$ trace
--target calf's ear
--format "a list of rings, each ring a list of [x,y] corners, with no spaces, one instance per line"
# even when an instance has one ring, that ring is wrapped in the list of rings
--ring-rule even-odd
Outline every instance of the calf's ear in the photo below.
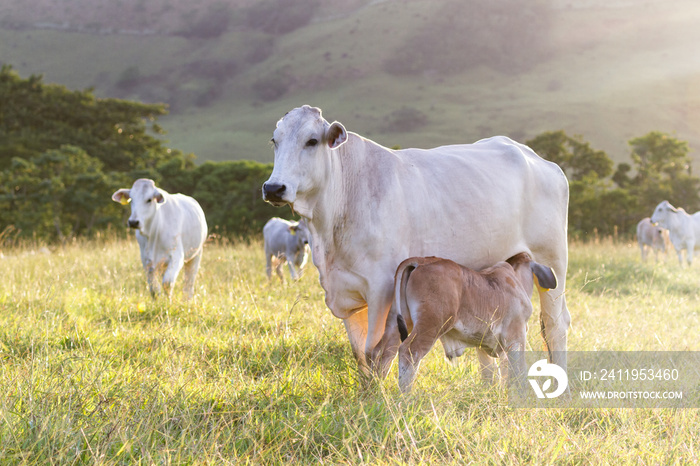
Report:
[[[557,286],[557,280],[556,276],[554,272],[550,267],[542,265],[533,261],[530,265],[531,270],[536,278],[538,283],[538,286],[546,290],[551,289],[555,289]]]
[[[298,227],[297,225],[293,225],[289,226],[289,231],[292,236],[296,235],[296,234]]]
[[[130,200],[130,189],[122,188],[113,193],[112,198],[113,201],[124,205],[128,204]]]
[[[335,149],[339,147],[347,141],[347,134],[346,130],[342,124],[336,121],[330,125],[327,133],[327,137],[328,145],[331,149]]]

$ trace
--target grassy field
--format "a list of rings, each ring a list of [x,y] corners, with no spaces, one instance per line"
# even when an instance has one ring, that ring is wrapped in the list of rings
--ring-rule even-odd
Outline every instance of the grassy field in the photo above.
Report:
[[[387,381],[361,389],[342,323],[326,309],[316,270],[312,266],[298,283],[266,282],[261,242],[206,245],[194,304],[181,303],[179,286],[173,303],[150,300],[135,241],[111,240],[73,244],[44,254],[29,247],[3,250],[0,266],[0,464],[319,464],[466,464],[577,463],[686,464],[699,462],[700,413],[695,409],[543,409],[517,410],[508,408],[505,393],[479,384],[474,352],[467,353],[456,369],[445,361],[438,347],[425,359],[414,391],[405,397],[398,392],[395,364]],[[573,320],[569,348],[573,350],[699,350],[698,271],[679,268],[674,257],[659,265],[641,263],[636,245],[606,242],[571,245],[568,300]],[[542,348],[536,325],[530,325],[530,349]]]

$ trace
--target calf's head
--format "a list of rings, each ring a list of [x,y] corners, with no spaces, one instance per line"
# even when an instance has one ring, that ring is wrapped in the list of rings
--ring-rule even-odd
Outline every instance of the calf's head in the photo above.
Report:
[[[131,203],[131,214],[128,220],[129,227],[143,231],[149,225],[156,213],[158,208],[166,202],[166,200],[162,193],[155,185],[154,181],[149,179],[137,179],[130,189],[124,188],[117,190],[112,196],[112,200],[124,204]]]
[[[263,199],[276,206],[288,204],[304,216],[310,217],[313,206],[310,204],[314,194],[322,187],[328,176],[328,167],[331,151],[339,147],[347,141],[347,133],[343,125],[338,122],[329,123],[322,117],[320,109],[305,105],[289,112],[278,122],[271,141],[274,148],[274,167],[271,176],[263,185]]]

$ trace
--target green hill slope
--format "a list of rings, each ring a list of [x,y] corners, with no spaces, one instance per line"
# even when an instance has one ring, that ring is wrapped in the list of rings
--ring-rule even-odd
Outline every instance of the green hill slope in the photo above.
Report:
[[[270,162],[273,154],[267,143],[277,120],[289,109],[306,103],[323,108],[326,118],[341,120],[347,128],[387,145],[423,147],[474,140],[501,133],[523,141],[545,131],[561,129],[580,135],[619,162],[628,158],[627,140],[656,129],[690,142],[694,159],[700,161],[700,60],[700,4],[690,0],[517,2],[505,0],[486,10],[475,9],[476,2],[428,2],[405,0],[330,2],[303,0],[285,3],[290,9],[281,20],[263,9],[276,1],[199,2],[196,10],[186,2],[122,1],[123,5],[143,8],[141,15],[84,14],[80,23],[70,23],[64,11],[10,8],[11,0],[0,0],[0,62],[10,63],[22,74],[43,73],[47,82],[59,82],[73,88],[95,87],[98,95],[167,102],[172,113],[161,121],[171,145],[206,160],[251,159]],[[201,38],[202,19],[227,18],[220,36]],[[307,13],[292,31],[283,30],[300,11]],[[88,12],[91,2],[72,0],[74,5]],[[49,11],[53,16],[40,17],[31,11]]]

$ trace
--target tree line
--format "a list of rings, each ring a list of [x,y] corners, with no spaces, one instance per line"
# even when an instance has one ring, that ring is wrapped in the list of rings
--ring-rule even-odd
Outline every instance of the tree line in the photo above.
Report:
[[[41,75],[22,79],[9,65],[3,65],[0,71],[0,239],[34,238],[52,242],[78,237],[90,237],[106,230],[122,232],[130,210],[111,201],[111,193],[122,187],[130,187],[136,178],[151,178],[166,191],[183,193],[195,197],[204,208],[211,231],[227,237],[246,236],[259,232],[271,216],[292,217],[291,211],[272,207],[262,201],[260,188],[272,171],[272,165],[248,161],[208,162],[196,166],[194,155],[166,147],[162,130],[155,120],[168,112],[163,104],[148,104],[116,99],[97,99],[91,89],[72,91],[60,85],[44,83]]]
[[[207,162],[196,166],[194,156],[166,146],[156,118],[167,113],[166,106],[115,99],[97,99],[91,89],[72,91],[60,85],[44,83],[41,75],[22,79],[9,65],[3,65],[0,71],[0,241],[30,237],[52,242],[78,237],[90,237],[109,229],[124,234],[128,210],[112,201],[110,196],[117,188],[130,187],[136,178],[150,178],[167,191],[191,195],[202,205],[211,231],[228,238],[259,234],[265,222],[272,216],[292,217],[291,210],[273,208],[262,201],[259,188],[272,172],[272,165],[249,161]],[[562,130],[542,134],[526,142],[541,156],[560,165],[570,181],[569,231],[571,235],[584,238],[596,231],[600,234],[632,234],[638,220],[650,214],[658,202],[665,199],[692,212],[700,209],[699,178],[693,177],[688,144],[664,133],[653,132],[629,141],[631,163],[615,165],[606,153],[593,148],[579,136],[569,136]]]

